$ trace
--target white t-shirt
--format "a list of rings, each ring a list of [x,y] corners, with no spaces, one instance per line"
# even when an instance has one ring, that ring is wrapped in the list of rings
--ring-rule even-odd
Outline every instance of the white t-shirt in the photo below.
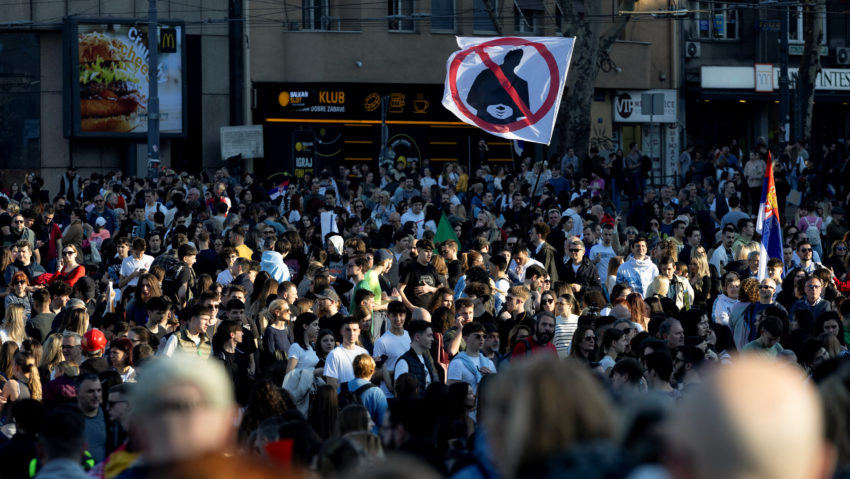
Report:
[[[120,270],[120,276],[125,277],[130,275],[136,271],[142,269],[149,270],[154,259],[152,256],[147,255],[143,255],[141,259],[137,259],[131,255],[128,255],[122,262]],[[137,276],[128,283],[129,286],[137,286],[139,277]]]
[[[595,264],[600,278],[600,282],[604,283],[608,275],[608,264],[610,259],[616,256],[612,246],[604,247],[601,243],[593,246],[590,250],[588,256],[593,262],[598,256],[599,262]]]
[[[216,282],[224,286],[228,285],[232,282],[233,278],[232,273],[226,268],[220,272],[217,276]]]
[[[383,355],[387,355],[386,367],[392,372],[399,357],[407,352],[410,348],[411,341],[407,331],[403,331],[402,335],[398,336],[389,331],[387,331],[378,339],[374,346],[373,355],[380,358]],[[381,389],[388,398],[393,397],[392,393],[388,390],[385,384],[381,384]]]
[[[412,221],[416,224],[417,228],[417,233],[416,238],[421,239],[424,228],[424,223],[425,215],[424,211],[420,211],[419,215],[414,214],[411,208],[402,215],[400,219],[402,226],[408,221]]]
[[[399,361],[395,364],[395,368],[393,378],[396,381],[401,375],[409,372],[409,366],[406,360],[404,361]],[[426,371],[425,377],[426,382],[425,387],[426,389],[431,382],[430,374],[427,373],[428,367],[426,363],[423,355],[417,355],[417,357],[422,364]]]
[[[329,353],[325,363],[324,376],[328,378],[335,378],[340,385],[354,379],[353,362],[356,357],[361,354],[368,354],[368,351],[361,347],[355,346],[350,350],[346,349],[341,345],[335,348]]]
[[[306,350],[297,343],[292,343],[287,354],[289,358],[296,358],[298,361],[296,365],[296,369],[311,368],[309,369],[315,368],[319,361],[319,359],[314,349],[310,345]]]
[[[469,370],[459,358],[454,358],[449,365],[447,375],[447,380],[468,382],[473,388],[477,388],[478,382],[473,372]],[[494,373],[496,368],[492,361],[487,358],[482,354],[479,353],[477,357],[468,356],[472,363],[477,368],[487,368]]]

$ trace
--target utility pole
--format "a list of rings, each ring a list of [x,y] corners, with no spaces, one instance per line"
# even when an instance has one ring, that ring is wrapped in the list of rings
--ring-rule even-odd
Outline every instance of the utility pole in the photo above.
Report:
[[[157,11],[156,0],[149,0],[148,33],[148,44],[149,56],[148,61],[149,77],[147,125],[148,129],[147,146],[147,160],[148,178],[157,179],[160,162],[160,140],[159,117],[158,78],[158,53],[159,43]]]
[[[782,139],[787,144],[790,140],[790,116],[789,112],[790,108],[789,82],[788,67],[788,52],[789,6],[782,7],[782,19],[780,23],[780,76],[779,80],[780,96],[780,125],[784,130]]]

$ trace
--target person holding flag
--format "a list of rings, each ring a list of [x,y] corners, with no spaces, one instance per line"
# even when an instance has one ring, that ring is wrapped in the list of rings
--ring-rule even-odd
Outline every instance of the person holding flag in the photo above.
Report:
[[[776,190],[774,179],[773,163],[771,154],[768,149],[767,154],[765,174],[756,228],[757,233],[761,234],[761,243],[758,276],[759,282],[767,277],[767,264],[769,259],[774,258],[783,259],[783,249],[782,234]]]

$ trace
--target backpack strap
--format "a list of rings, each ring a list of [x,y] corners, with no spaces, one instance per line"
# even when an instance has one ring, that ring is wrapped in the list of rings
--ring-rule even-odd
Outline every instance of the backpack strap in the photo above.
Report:
[[[354,391],[354,395],[359,399],[364,392],[372,388],[376,387],[375,385],[370,382],[366,384],[365,384],[356,390]],[[346,385],[346,389],[348,389],[347,386],[347,382]]]

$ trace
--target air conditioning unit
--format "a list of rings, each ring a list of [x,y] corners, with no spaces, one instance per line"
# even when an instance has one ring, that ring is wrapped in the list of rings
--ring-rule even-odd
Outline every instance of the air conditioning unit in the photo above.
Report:
[[[685,44],[685,58],[696,58],[700,57],[701,53],[701,45],[699,42],[687,41]]]
[[[840,47],[836,49],[836,54],[835,56],[837,64],[846,65],[850,64],[850,47]]]

